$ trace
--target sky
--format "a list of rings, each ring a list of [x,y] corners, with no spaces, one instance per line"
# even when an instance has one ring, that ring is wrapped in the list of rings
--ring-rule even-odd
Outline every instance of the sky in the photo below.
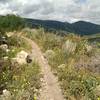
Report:
[[[21,16],[23,17],[36,19],[51,20],[55,20],[67,22],[71,22],[70,23],[82,20],[85,21],[94,22],[92,23],[100,24],[100,0],[0,0],[0,15],[12,14],[16,14]]]

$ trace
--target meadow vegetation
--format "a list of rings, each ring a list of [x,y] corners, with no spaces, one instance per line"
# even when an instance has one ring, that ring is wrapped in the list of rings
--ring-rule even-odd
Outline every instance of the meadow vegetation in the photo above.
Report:
[[[71,33],[64,36],[57,35],[57,33],[44,32],[43,28],[38,29],[34,29],[24,28],[25,26],[24,20],[19,17],[19,16],[12,15],[8,15],[4,17],[2,15],[0,18],[0,47],[2,44],[4,48],[0,48],[0,92],[1,96],[0,96],[2,99],[3,90],[7,90],[10,91],[11,95],[11,99],[6,99],[9,100],[25,100],[36,100],[35,95],[38,95],[38,90],[40,87],[40,68],[37,63],[33,61],[32,63],[28,64],[21,65],[17,64],[12,65],[12,58],[14,58],[19,51],[24,50],[28,52],[32,51],[31,50],[31,47],[24,39],[17,35],[19,31],[20,30],[22,34],[21,35],[25,36],[32,40],[36,42],[44,53],[44,56],[48,59],[48,63],[51,65],[51,69],[54,74],[57,75],[64,95],[66,99],[67,100],[99,100],[100,98],[100,65],[99,61],[100,57],[100,42],[98,42],[88,41],[89,37],[82,37]],[[13,31],[13,35],[9,37],[8,37],[6,33],[10,32],[8,31]],[[3,45],[4,44],[6,44],[6,46]]]
[[[96,42],[95,47],[91,41],[90,43],[86,37],[82,37],[72,34],[68,34],[67,36],[63,37],[59,36],[55,34],[50,33],[46,33],[42,30],[44,29],[34,30],[30,30],[26,29],[28,30],[24,30],[25,36],[37,42],[41,48],[41,49],[44,53],[45,56],[45,52],[49,50],[49,55],[51,51],[51,56],[48,56],[46,56],[50,65],[51,65],[51,68],[55,75],[57,75],[60,82],[61,87],[65,96],[66,100],[98,100],[100,97],[99,90],[100,92],[100,72],[98,72],[99,69],[96,69],[96,67],[99,68],[99,66],[100,64],[96,65],[94,63],[94,65],[89,62],[88,61],[92,59],[93,56],[99,55],[100,58],[100,48]],[[99,61],[99,59],[97,58],[93,58],[95,59]],[[94,59],[94,61],[93,64],[95,61]],[[55,53],[52,53],[53,52]],[[52,55],[53,54],[55,55]]]
[[[17,63],[13,63],[13,61],[12,59],[16,57],[17,53],[18,53],[23,50],[29,53],[31,52],[31,45],[28,44],[26,40],[19,35],[19,31],[23,28],[25,24],[24,23],[23,24],[24,20],[18,16],[12,15],[8,15],[4,17],[2,15],[0,18],[0,100],[24,100],[22,99],[30,100],[34,100],[38,94],[38,90],[40,87],[40,68],[37,62],[32,61],[32,63],[28,64],[21,65]],[[7,35],[10,34],[12,35]]]
[[[30,64],[18,65],[20,64],[14,63],[13,65],[12,60],[12,58],[16,57],[17,53],[21,51],[22,50],[26,50],[24,51],[30,52],[31,50],[31,46],[25,42],[25,40],[24,39],[20,37],[20,38],[15,35],[11,36],[13,37],[7,38],[8,48],[9,51],[7,52],[1,49],[0,50],[0,89],[1,95],[4,89],[8,90],[12,94],[10,99],[8,100],[23,100],[21,99],[25,98],[28,100],[32,99],[33,100],[34,96],[37,95],[38,91],[38,90],[40,87],[40,68],[37,63],[34,62],[34,61]],[[2,96],[1,98],[3,98]],[[28,97],[29,99],[27,99]]]

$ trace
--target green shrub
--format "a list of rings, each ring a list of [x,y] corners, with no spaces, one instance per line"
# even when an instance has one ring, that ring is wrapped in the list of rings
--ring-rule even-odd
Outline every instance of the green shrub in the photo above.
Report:
[[[0,29],[1,29],[6,32],[6,31],[10,31],[19,30],[25,27],[25,23],[24,19],[18,16],[14,15],[7,15],[5,16],[0,16]]]

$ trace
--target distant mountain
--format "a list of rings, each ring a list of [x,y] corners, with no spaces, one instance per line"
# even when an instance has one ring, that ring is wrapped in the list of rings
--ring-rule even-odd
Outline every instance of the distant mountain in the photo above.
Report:
[[[67,33],[75,33],[81,35],[89,35],[93,34],[100,33],[100,25],[95,24],[88,22],[83,21],[79,21],[74,23],[63,22],[50,20],[42,20],[30,19],[26,19],[26,21],[32,25],[32,28],[37,28],[42,27],[46,30],[48,31],[52,31],[57,32],[55,31],[66,34]]]
[[[72,30],[73,28],[75,33],[83,34],[84,35],[85,34],[90,35],[88,34],[93,34],[100,33],[100,25],[95,24],[88,22],[83,21],[79,21],[72,24]]]

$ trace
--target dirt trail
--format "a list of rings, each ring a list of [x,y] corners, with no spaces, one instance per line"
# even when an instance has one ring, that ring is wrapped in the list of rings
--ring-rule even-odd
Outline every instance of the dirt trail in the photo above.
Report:
[[[43,74],[43,78],[41,79],[42,87],[40,92],[40,96],[38,100],[64,100],[64,98],[62,94],[61,90],[56,77],[55,77],[51,71],[50,66],[47,61],[44,57],[43,54],[37,44],[33,41],[27,38],[25,38],[32,46],[32,56],[35,57],[36,61],[38,62],[41,67],[41,74]]]

